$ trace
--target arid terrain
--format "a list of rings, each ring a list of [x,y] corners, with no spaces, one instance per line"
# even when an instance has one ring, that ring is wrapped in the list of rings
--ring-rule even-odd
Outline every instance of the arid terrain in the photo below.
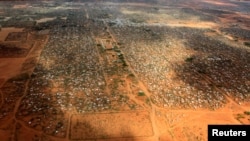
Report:
[[[0,141],[207,141],[207,125],[212,124],[250,124],[250,0],[244,0],[86,0],[56,0],[52,1],[0,1]]]

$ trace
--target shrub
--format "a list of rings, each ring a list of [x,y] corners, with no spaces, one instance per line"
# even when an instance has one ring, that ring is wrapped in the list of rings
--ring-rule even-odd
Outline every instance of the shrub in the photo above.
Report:
[[[250,42],[244,42],[244,45],[248,46],[249,48],[250,46]]]
[[[185,61],[188,62],[192,62],[194,58],[195,57],[188,57],[188,59],[187,57]]]
[[[138,96],[145,96],[145,93],[143,91],[139,91],[138,94]]]
[[[250,111],[245,111],[244,114],[249,115],[250,115]]]

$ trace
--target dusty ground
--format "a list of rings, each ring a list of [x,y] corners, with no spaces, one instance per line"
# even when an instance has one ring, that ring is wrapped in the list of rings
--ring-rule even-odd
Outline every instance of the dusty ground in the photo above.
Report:
[[[228,0],[215,1],[211,0],[173,1],[163,0],[134,2],[129,0],[125,2],[110,1],[104,2],[75,1],[69,2],[48,1],[38,2],[0,2],[0,124],[0,141],[7,141],[62,141],[84,140],[117,141],[207,141],[207,124],[250,124],[250,30],[249,1],[245,0],[240,1]]]

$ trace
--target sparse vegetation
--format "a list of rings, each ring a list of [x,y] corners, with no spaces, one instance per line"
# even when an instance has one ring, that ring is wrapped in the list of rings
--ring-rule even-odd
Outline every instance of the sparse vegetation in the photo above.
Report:
[[[132,73],[131,73],[127,76],[130,77],[134,77],[136,76]]]
[[[242,118],[244,118],[246,117],[242,114],[237,114],[236,120],[237,119],[238,120]]]
[[[20,74],[10,79],[9,81],[19,81],[28,80],[30,77],[31,76],[27,73],[23,73],[21,74]]]
[[[145,102],[147,102],[145,103],[151,106],[151,103],[150,98],[146,98]]]
[[[244,42],[244,45],[248,46],[249,48],[250,46],[250,42]]]
[[[194,57],[189,57],[184,60],[187,62],[192,62],[194,59]]]
[[[145,96],[145,93],[143,91],[139,91],[138,94],[138,96]]]
[[[244,114],[246,115],[250,115],[250,111],[245,111]]]
[[[130,107],[131,110],[135,110],[136,109],[136,105],[135,104],[131,104]]]

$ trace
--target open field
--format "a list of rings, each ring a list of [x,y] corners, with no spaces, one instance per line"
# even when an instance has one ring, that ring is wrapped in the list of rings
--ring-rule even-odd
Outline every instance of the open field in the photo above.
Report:
[[[0,1],[0,140],[7,141],[83,141],[87,140],[114,141],[207,141],[207,124],[250,124],[250,2],[246,0],[223,0],[219,1],[207,0],[144,0],[136,1],[130,0],[124,1],[114,0],[104,1],[92,0],[66,1]]]

